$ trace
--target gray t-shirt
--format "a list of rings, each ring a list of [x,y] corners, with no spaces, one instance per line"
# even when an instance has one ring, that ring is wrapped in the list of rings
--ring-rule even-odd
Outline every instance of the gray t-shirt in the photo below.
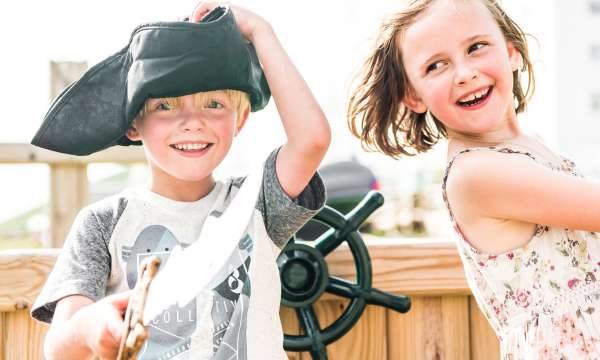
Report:
[[[182,307],[174,305],[155,318],[149,325],[150,335],[138,359],[286,359],[282,346],[283,338],[279,316],[280,284],[276,258],[290,237],[324,205],[325,191],[320,177],[316,174],[298,198],[293,200],[286,195],[280,185],[275,172],[276,150],[265,161],[263,183],[254,213],[236,249],[222,266],[218,276],[227,279],[214,287],[203,290],[195,300]],[[150,255],[158,256],[163,264],[168,260],[170,250],[178,245],[184,248],[196,240],[207,216],[220,216],[235,196],[245,178],[231,178],[225,181],[219,181],[208,195],[196,202],[177,202],[151,192],[144,188],[132,188],[86,207],[78,214],[55,266],[34,305],[31,314],[37,320],[51,322],[57,301],[67,296],[77,294],[86,296],[96,301],[107,295],[133,288],[137,279],[137,272],[140,261]],[[182,274],[182,286],[195,280],[193,274]],[[219,245],[217,239],[206,244],[206,251],[210,251]]]

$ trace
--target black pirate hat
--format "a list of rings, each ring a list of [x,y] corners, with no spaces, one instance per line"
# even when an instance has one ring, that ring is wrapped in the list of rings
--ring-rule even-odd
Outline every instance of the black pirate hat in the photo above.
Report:
[[[270,96],[270,91],[254,48],[239,32],[232,12],[227,7],[219,9],[222,14],[212,21],[197,23],[184,21],[151,23],[137,27],[133,32],[128,45],[120,51],[89,69],[81,78],[66,89],[54,100],[32,142],[36,146],[59,152],[76,155],[87,155],[115,145],[137,145],[141,143],[131,141],[124,135],[148,98],[175,97],[199,92],[223,89],[231,89],[243,91],[249,94],[252,112],[265,108]]]

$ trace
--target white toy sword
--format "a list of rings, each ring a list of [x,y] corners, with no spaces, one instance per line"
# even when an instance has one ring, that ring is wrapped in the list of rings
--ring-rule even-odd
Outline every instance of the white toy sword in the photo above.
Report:
[[[215,277],[237,247],[246,229],[254,211],[260,191],[263,177],[264,165],[251,172],[223,214],[219,217],[207,216],[205,223],[197,240],[185,249],[178,245],[172,249],[168,260],[165,264],[160,266],[158,273],[151,283],[143,312],[143,322],[145,326],[157,316],[174,304],[183,307],[191,301],[208,285],[213,282]],[[212,244],[211,251],[207,251],[207,244]]]

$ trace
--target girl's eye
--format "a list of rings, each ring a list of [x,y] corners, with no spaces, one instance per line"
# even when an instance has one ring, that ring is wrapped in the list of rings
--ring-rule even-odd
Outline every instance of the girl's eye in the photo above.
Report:
[[[479,42],[470,46],[468,50],[468,53],[471,53],[480,49],[486,46],[487,44],[485,43]]]
[[[435,70],[439,69],[443,64],[443,62],[442,61],[438,61],[429,65],[426,69],[426,73],[428,73]]]
[[[223,108],[223,105],[217,101],[213,100],[212,100],[207,104],[207,108],[215,109],[219,109]]]
[[[172,110],[172,108],[168,103],[164,102],[157,103],[156,110],[161,111],[167,111]]]

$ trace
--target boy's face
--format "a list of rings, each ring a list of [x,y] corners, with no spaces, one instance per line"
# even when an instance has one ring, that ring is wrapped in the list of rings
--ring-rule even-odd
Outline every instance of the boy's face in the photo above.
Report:
[[[142,140],[151,169],[154,184],[175,184],[179,181],[212,183],[211,173],[222,161],[230,149],[233,138],[242,128],[248,115],[248,110],[239,116],[230,96],[225,91],[214,91],[200,96],[189,95],[180,97],[178,101],[163,99],[148,99],[146,106],[147,112],[141,121],[137,121],[127,133],[130,140]]]

